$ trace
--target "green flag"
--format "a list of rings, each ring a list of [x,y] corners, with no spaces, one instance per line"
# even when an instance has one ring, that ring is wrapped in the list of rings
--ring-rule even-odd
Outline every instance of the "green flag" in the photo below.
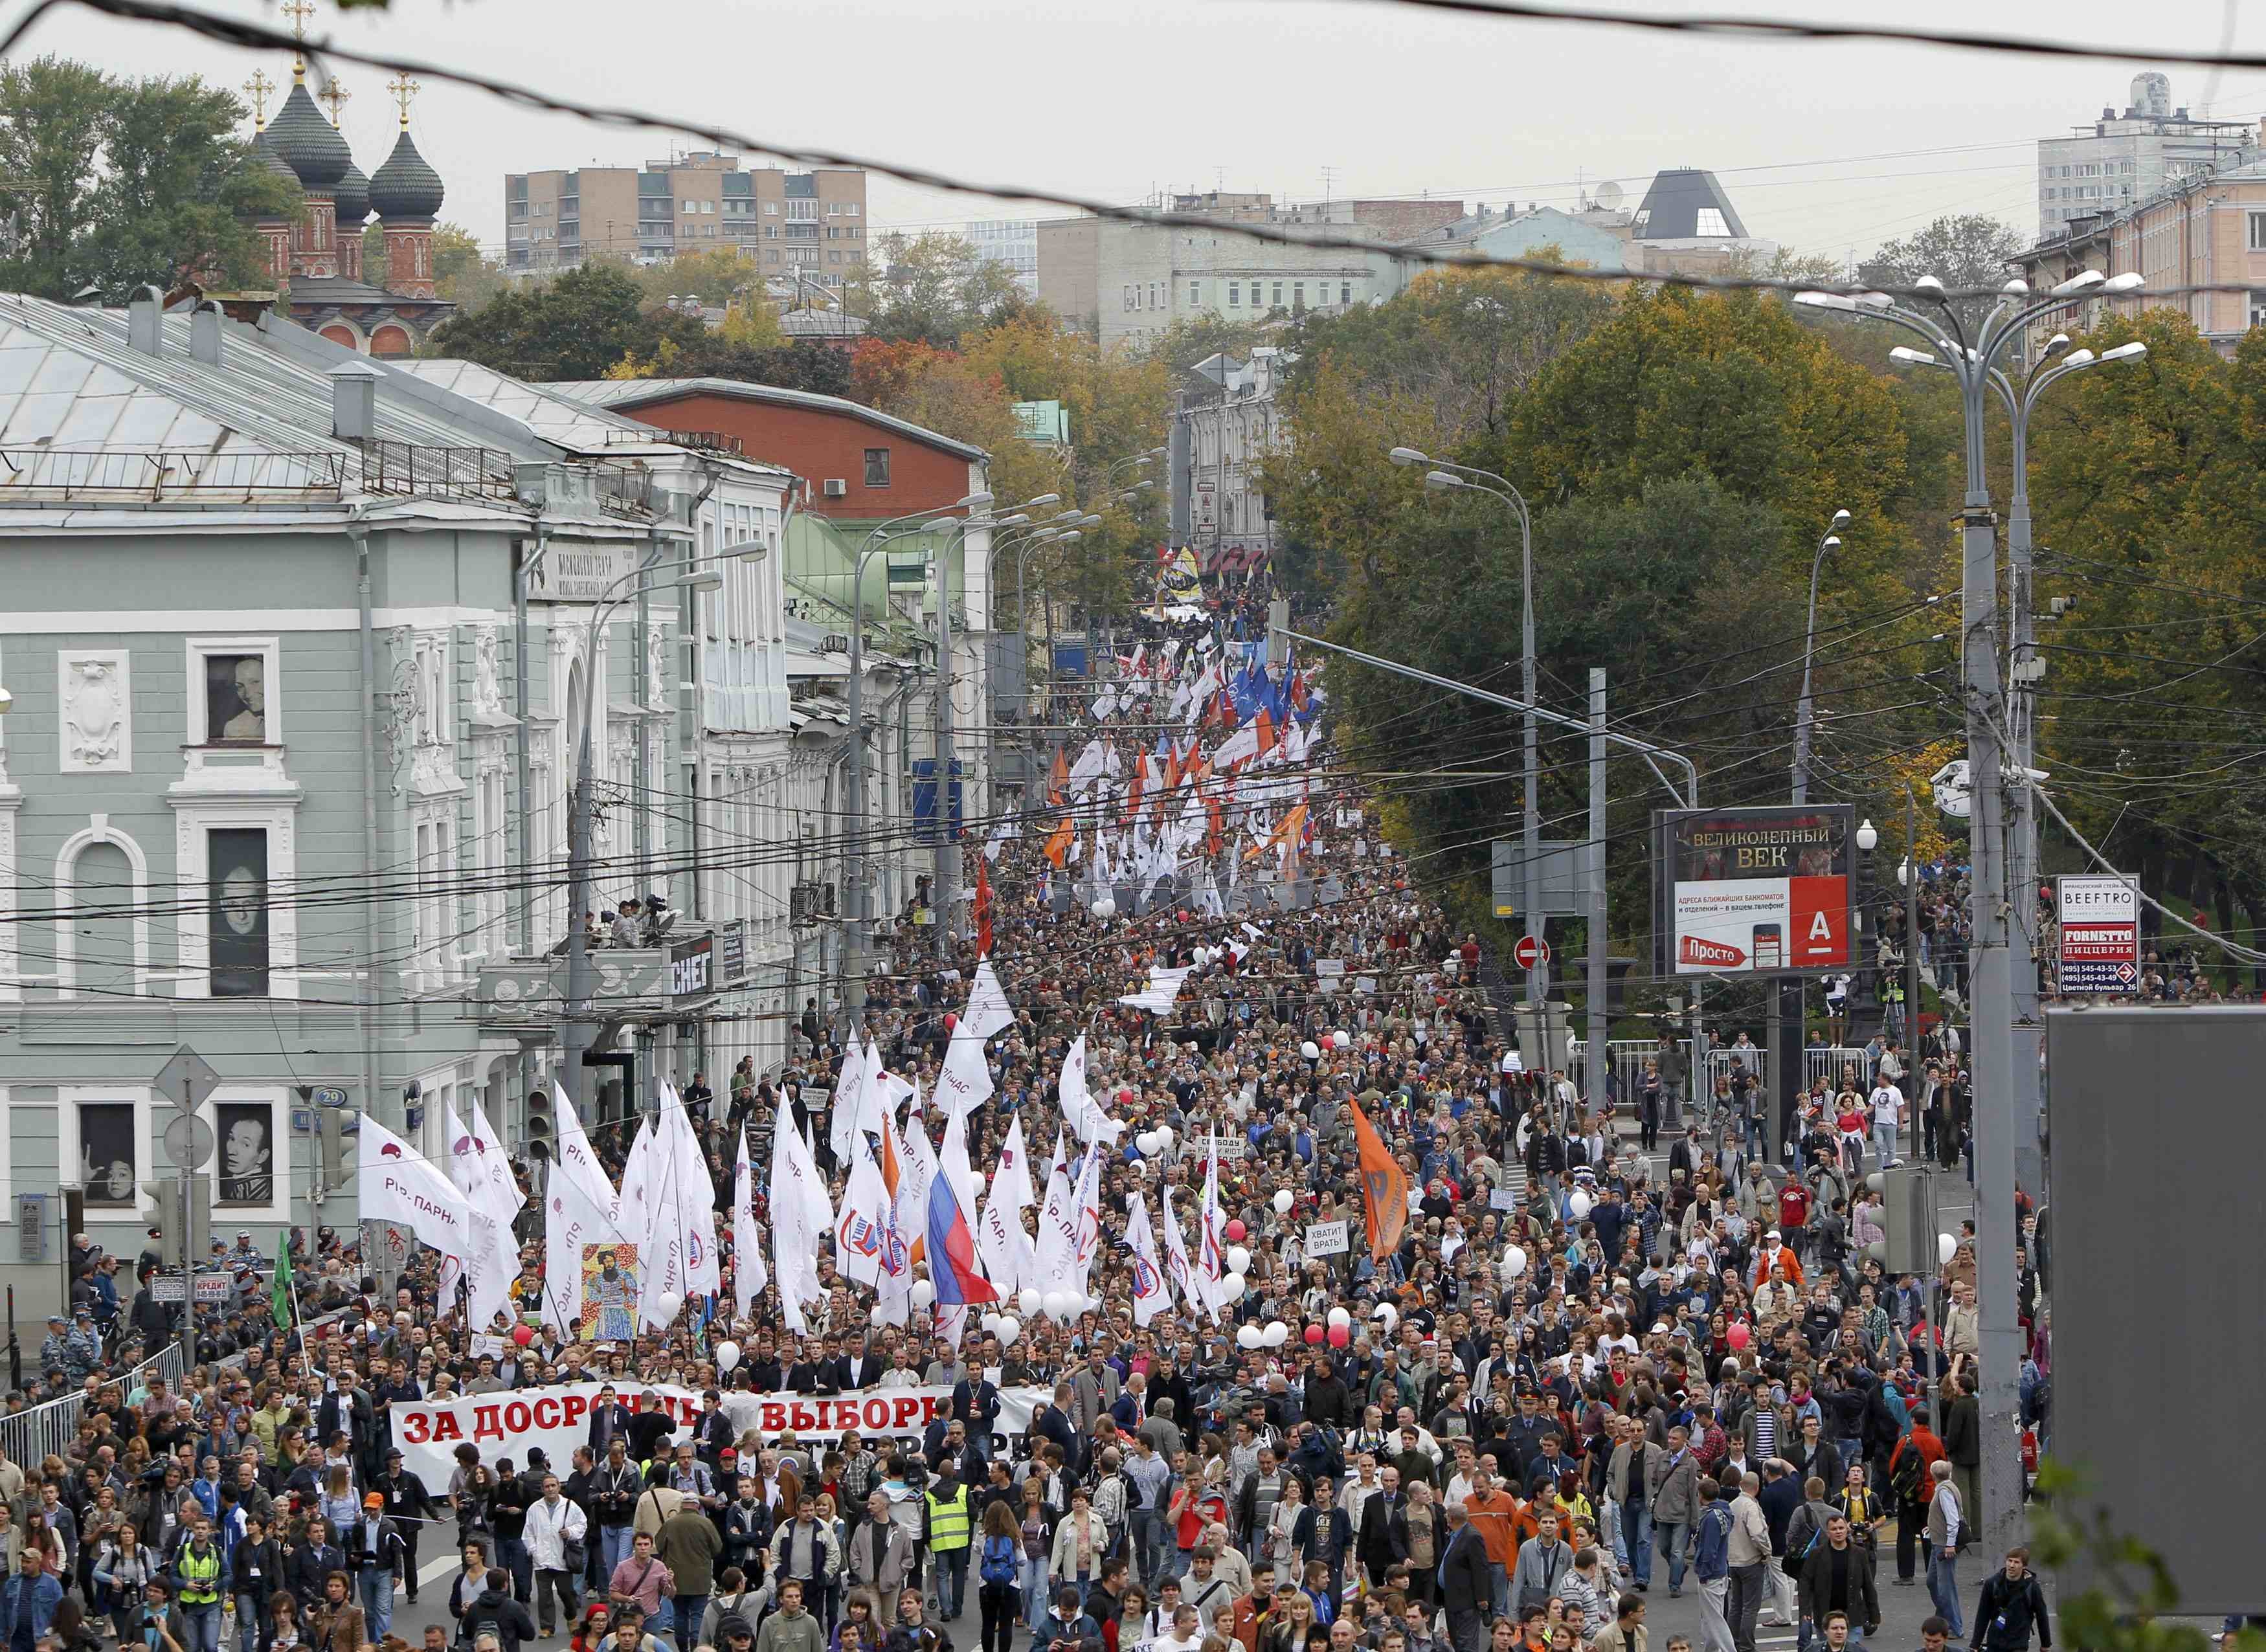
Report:
[[[292,1323],[290,1290],[292,1274],[288,1231],[279,1234],[272,1293],[272,1312],[274,1324],[281,1328]]]

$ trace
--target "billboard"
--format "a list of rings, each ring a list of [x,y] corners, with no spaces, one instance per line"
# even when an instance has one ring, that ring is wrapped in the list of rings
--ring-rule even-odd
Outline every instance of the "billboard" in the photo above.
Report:
[[[1656,975],[1765,975],[1845,970],[1852,966],[1854,809],[1846,804],[1655,811],[1655,967]]]
[[[2139,982],[2139,905],[2137,881],[2119,874],[2064,874],[2057,879],[2057,912],[2060,931],[2058,986],[2063,993],[2108,993],[2137,991]]]

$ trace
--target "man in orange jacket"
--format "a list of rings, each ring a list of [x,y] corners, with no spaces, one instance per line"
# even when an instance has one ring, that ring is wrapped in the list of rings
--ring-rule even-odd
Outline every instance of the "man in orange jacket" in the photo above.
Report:
[[[1495,1460],[1490,1452],[1472,1473],[1472,1488],[1465,1497],[1466,1515],[1484,1542],[1495,1597],[1495,1617],[1508,1617],[1509,1578],[1521,1539],[1518,1529],[1524,1509],[1520,1500],[1509,1490],[1506,1483],[1489,1467]]]

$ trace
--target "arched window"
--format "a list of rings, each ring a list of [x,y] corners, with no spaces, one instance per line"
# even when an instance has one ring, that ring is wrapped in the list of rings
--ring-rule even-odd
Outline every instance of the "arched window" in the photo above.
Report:
[[[131,994],[142,989],[141,976],[149,968],[150,903],[147,859],[131,836],[112,827],[106,815],[97,814],[86,828],[66,840],[58,852],[55,872],[55,917],[54,931],[57,981],[61,989],[92,994]]]

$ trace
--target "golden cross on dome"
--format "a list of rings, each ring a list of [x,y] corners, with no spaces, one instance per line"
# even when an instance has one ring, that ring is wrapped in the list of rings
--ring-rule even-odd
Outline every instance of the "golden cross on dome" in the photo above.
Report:
[[[341,126],[340,106],[354,95],[333,76],[323,91],[317,94],[318,99],[329,104],[332,121],[335,128]]]
[[[254,75],[243,84],[243,88],[251,97],[254,104],[255,130],[264,128],[267,96],[276,89],[276,84],[260,70],[255,69]]]
[[[291,18],[295,41],[299,42],[301,49],[295,53],[294,72],[296,83],[304,83],[305,65],[303,51],[307,20],[315,15],[315,9],[309,0],[285,0],[280,10],[284,15]]]
[[[421,83],[404,75],[386,83],[386,89],[395,96],[400,110],[400,125],[405,129],[408,127],[410,105],[413,98],[421,89]]]

